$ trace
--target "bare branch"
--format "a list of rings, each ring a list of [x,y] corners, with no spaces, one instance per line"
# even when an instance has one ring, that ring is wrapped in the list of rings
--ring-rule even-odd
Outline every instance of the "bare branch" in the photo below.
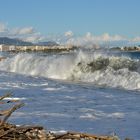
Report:
[[[7,97],[9,97],[13,95],[10,93],[8,93],[0,97],[0,101]]]
[[[24,103],[19,103],[21,104],[17,104],[11,108],[7,114],[1,122],[0,125],[1,126],[4,124],[14,111],[22,107],[23,105],[24,107]]]

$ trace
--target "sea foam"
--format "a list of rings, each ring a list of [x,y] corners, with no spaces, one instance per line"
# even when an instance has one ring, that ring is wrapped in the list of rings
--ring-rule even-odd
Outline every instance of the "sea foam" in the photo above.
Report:
[[[131,90],[139,90],[140,88],[140,61],[137,59],[133,59],[129,57],[124,56],[120,56],[108,55],[106,53],[102,52],[92,52],[94,53],[78,51],[80,52],[62,55],[58,55],[40,56],[33,54],[18,54],[10,58],[8,58],[0,62],[0,70],[3,71],[13,72],[28,75],[43,77],[55,79],[68,80],[81,82],[85,82],[100,86],[103,86],[119,88],[123,88]]]

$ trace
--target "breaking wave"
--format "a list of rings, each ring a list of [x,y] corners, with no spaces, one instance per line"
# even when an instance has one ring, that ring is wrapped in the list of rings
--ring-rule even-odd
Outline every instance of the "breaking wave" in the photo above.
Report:
[[[68,80],[85,82],[89,82],[95,85],[119,88],[123,88],[131,90],[139,90],[140,88],[140,63],[139,59],[133,59],[129,57],[123,56],[119,56],[109,55],[103,52],[93,52],[95,53],[85,52],[79,51],[79,52],[71,54],[60,55],[42,56],[38,56],[34,54],[18,54],[13,57],[9,58],[6,59],[0,62],[0,69],[1,71],[5,71],[19,73],[29,75],[44,77],[56,79]]]

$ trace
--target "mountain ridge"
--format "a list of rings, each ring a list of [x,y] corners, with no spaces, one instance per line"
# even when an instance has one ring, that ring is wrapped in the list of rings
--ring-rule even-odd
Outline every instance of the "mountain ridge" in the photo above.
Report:
[[[4,37],[0,37],[0,44],[8,45],[23,46],[31,46],[35,45],[44,46],[59,46],[59,44],[54,41],[50,41],[40,42],[35,43],[24,41],[18,38],[14,38]]]

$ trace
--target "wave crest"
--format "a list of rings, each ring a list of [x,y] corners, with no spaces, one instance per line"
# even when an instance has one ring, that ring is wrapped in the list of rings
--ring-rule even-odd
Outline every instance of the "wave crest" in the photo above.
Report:
[[[85,82],[89,82],[99,86],[118,87],[133,90],[137,89],[138,91],[140,88],[140,61],[137,59],[131,59],[130,57],[118,56],[107,55],[107,54],[99,52],[89,53],[91,52],[81,52],[81,51],[76,53],[64,55],[39,56],[32,54],[18,54],[15,56],[11,58],[9,58],[0,62],[0,70],[19,73],[23,74],[39,76],[50,78],[68,80],[72,80]]]

